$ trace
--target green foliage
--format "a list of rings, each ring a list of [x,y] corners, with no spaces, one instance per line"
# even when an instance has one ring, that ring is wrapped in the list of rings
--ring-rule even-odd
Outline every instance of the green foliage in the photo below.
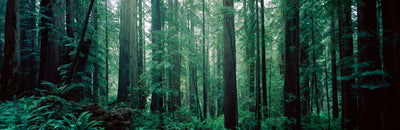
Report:
[[[325,113],[324,116],[314,115],[307,115],[302,117],[302,129],[314,129],[312,130],[319,129],[321,130],[328,129],[329,126],[330,128],[331,129],[335,129],[333,130],[340,129],[341,129],[340,120],[340,118],[336,119],[330,119],[330,127],[328,122],[329,120]]]
[[[52,96],[34,97],[35,96],[22,98],[14,101],[8,101],[0,104],[0,129],[51,129],[74,130],[83,130],[94,129],[102,122],[96,121],[89,121],[91,114],[87,112],[84,112],[77,117],[75,116],[75,112],[79,107],[76,106],[63,99],[56,96]]]
[[[94,129],[96,125],[100,125],[101,122],[99,121],[94,121],[96,120],[91,121],[89,120],[91,115],[91,113],[87,112],[82,112],[77,119],[74,115],[70,114],[67,114],[67,116],[63,116],[63,118],[62,122],[66,125],[67,129],[76,130],[83,130]]]

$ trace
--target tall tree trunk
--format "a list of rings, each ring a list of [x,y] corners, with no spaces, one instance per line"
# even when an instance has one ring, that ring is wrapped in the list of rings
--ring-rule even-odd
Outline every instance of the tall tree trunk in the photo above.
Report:
[[[205,35],[206,37],[205,32],[205,0],[203,0],[202,10],[203,18],[203,23],[202,28],[203,38],[202,42],[203,40],[203,97],[204,101],[203,106],[203,112],[204,116],[203,114],[204,119],[206,118],[207,114],[207,95],[208,97],[207,93],[208,89],[207,88],[207,77],[206,73],[207,75],[206,69],[207,71],[206,62],[206,54],[205,43],[206,45],[205,39]]]
[[[309,56],[309,50],[308,52],[309,45],[307,40],[306,40],[301,43],[300,48],[300,71],[301,75],[304,75],[301,88],[301,94],[304,98],[301,99],[301,114],[306,115],[312,114],[311,113],[311,101],[310,90],[313,88],[310,88],[310,82],[309,67],[310,63]],[[302,29],[301,32],[305,32],[305,29]],[[307,17],[307,13],[304,17],[306,18]]]
[[[254,55],[255,45],[255,30],[254,25],[255,27],[255,23],[254,14],[255,16],[254,9],[255,4],[253,3],[256,1],[252,0],[249,0],[249,2],[250,3],[246,4],[248,13],[247,12],[244,20],[246,28],[246,34],[247,38],[246,47],[246,57],[248,81],[248,99],[254,99],[254,80],[255,76],[254,72],[255,68],[254,60],[255,54]],[[249,111],[251,112],[255,112],[255,105],[253,101],[252,103],[254,104],[250,104],[249,107]]]
[[[108,34],[108,0],[106,0],[105,3],[105,8],[106,6],[105,11],[105,41],[106,51],[105,49],[106,55],[106,62],[105,60],[106,64],[105,69],[106,69],[105,74],[106,72],[105,76],[106,84],[104,94],[106,98],[106,102],[108,101],[109,89],[109,51]]]
[[[311,45],[313,49],[312,51],[313,57],[312,61],[313,65],[313,69],[312,74],[313,76],[312,85],[314,89],[314,101],[316,108],[318,116],[320,113],[320,104],[319,106],[320,91],[318,87],[317,80],[317,71],[316,60],[316,56],[315,47],[316,49],[314,34],[314,19],[312,13],[311,15]]]
[[[146,99],[147,95],[144,90],[144,89],[146,82],[145,78],[142,79],[142,74],[144,74],[145,70],[146,55],[145,50],[146,49],[145,46],[144,31],[143,16],[144,13],[142,3],[143,5],[143,0],[139,0],[138,3],[139,24],[139,36],[138,34],[139,40],[139,52],[138,56],[139,56],[138,60],[139,66],[138,64],[139,70],[138,69],[139,83],[139,92],[140,104],[139,108],[141,109],[145,109],[146,103]]]
[[[20,20],[19,18],[20,24],[20,39],[21,43],[20,56],[21,57],[20,62],[21,60],[20,66],[22,74],[22,80],[25,92],[26,91],[31,91],[37,88],[37,67],[38,67],[36,59],[37,55],[37,39],[36,32],[37,26],[36,28],[37,21],[36,23],[37,15],[37,9],[36,4],[36,0],[26,0],[20,2],[20,8],[19,12]],[[27,94],[30,95],[31,93]]]
[[[75,8],[74,7],[74,0],[66,0],[66,32],[69,39],[67,40],[66,44],[70,44],[75,41],[72,40],[75,38],[74,33],[74,22],[75,16],[74,12],[73,12]],[[71,47],[65,46],[63,52],[63,59],[62,57],[63,64],[67,64],[72,62],[72,58],[69,54],[75,48]]]
[[[337,45],[336,38],[337,40],[336,33],[335,11],[333,8],[331,12],[331,16],[330,21],[331,19],[330,28],[331,29],[330,32],[331,33],[330,40],[331,40],[330,45],[331,62],[332,84],[332,104],[333,114],[333,118],[337,119],[339,114],[338,103],[338,93],[337,76],[336,57],[336,49]],[[331,4],[334,6],[337,4]],[[330,1],[333,2],[334,2],[334,0]]]
[[[60,83],[60,77],[57,69],[60,64],[60,49],[61,49],[60,45],[62,41],[60,36],[64,33],[64,25],[63,14],[63,10],[62,6],[64,5],[61,0],[54,1],[48,0],[42,0],[40,4],[41,8],[41,13],[46,16],[52,19],[41,17],[41,47],[40,58],[39,81],[41,82],[46,81],[51,82],[56,84]],[[45,89],[45,87],[41,85],[41,89]]]
[[[340,8],[338,13],[339,25],[339,34],[340,62],[341,67],[340,71],[341,77],[349,76],[353,74],[354,70],[352,66],[354,64],[353,43],[353,36],[352,38],[353,33],[352,28],[353,28],[351,18],[351,10],[352,0],[344,0],[339,2]],[[358,96],[357,88],[352,86],[355,85],[355,79],[353,78],[341,80],[342,94],[342,120],[341,118],[342,129],[355,129],[358,125],[358,111],[357,94]]]
[[[383,89],[379,87],[382,86],[383,77],[378,74],[374,74],[373,72],[381,69],[380,49],[380,45],[378,40],[377,29],[377,21],[376,4],[376,0],[359,0],[357,4],[358,6],[358,36],[358,52],[359,50],[358,60],[360,64],[369,64],[366,66],[360,66],[358,70],[362,73],[370,73],[366,75],[359,78],[360,90],[360,96],[359,100],[360,106],[360,129],[383,129],[383,123],[381,117],[381,105],[382,107],[381,100]]]
[[[19,10],[19,0],[8,0],[7,5],[5,21],[5,33],[4,38],[5,42],[4,49],[4,60],[3,65],[1,71],[1,78],[0,82],[1,84],[0,101],[11,100],[14,95],[18,95],[20,93],[24,90],[23,85],[21,81],[20,62],[20,33]]]
[[[94,4],[94,0],[91,0],[90,3],[85,19],[85,22],[83,23],[83,27],[79,42],[78,47],[74,56],[74,58],[72,62],[72,64],[69,71],[70,72],[68,78],[67,83],[71,83],[73,80],[74,79],[81,80],[81,78],[77,77],[77,78],[73,76],[79,72],[84,72],[85,66],[86,68],[86,64],[88,57],[90,48],[90,44],[93,42],[89,39],[86,41],[84,41],[86,33],[90,15]]]
[[[265,117],[268,117],[267,108],[268,104],[267,95],[267,84],[266,79],[267,81],[266,66],[266,59],[265,54],[266,56],[265,47],[265,36],[264,13],[264,0],[261,0],[261,35],[261,47],[262,51],[261,55],[261,59],[262,77],[262,92],[263,108],[264,108],[263,112]]]
[[[136,91],[138,86],[138,55],[137,57],[138,49],[137,26],[137,15],[136,0],[123,0],[121,4],[122,5],[121,14],[121,22],[120,27],[121,25],[120,40],[121,45],[120,48],[120,68],[118,92],[118,102],[130,102],[132,108],[138,108],[139,104],[139,97]]]
[[[256,21],[255,19],[256,27],[256,64],[256,83],[255,87],[256,93],[256,110],[255,115],[257,123],[256,125],[256,129],[260,129],[261,127],[261,98],[260,81],[261,78],[260,73],[260,47],[259,24],[259,11],[258,2],[260,0],[256,0],[255,4],[256,8],[256,12],[255,10],[256,16]]]
[[[284,95],[284,115],[290,120],[296,122],[288,125],[288,127],[292,129],[300,129],[301,127],[300,104],[300,98],[299,75],[299,18],[299,2],[296,0],[285,0],[284,5],[287,7],[284,14],[285,22],[285,72]]]
[[[328,130],[330,130],[331,125],[330,112],[330,103],[329,96],[328,81],[328,70],[327,59],[328,59],[327,57],[328,53],[326,53],[325,64],[325,85],[327,105],[327,109],[328,121]]]
[[[161,55],[162,54],[157,52],[162,51],[161,43],[160,39],[161,37],[160,33],[161,29],[160,0],[151,0],[151,4],[152,26],[152,43],[154,47],[152,48],[153,54],[152,59],[155,64],[160,64],[162,60]],[[154,67],[153,69],[152,67],[153,79],[153,85],[155,85],[155,88],[152,93],[151,98],[151,110],[153,113],[157,113],[162,112],[161,110],[162,106],[163,108],[162,95],[160,91],[162,87],[162,75],[160,74],[161,70],[162,69]]]
[[[224,52],[223,69],[224,87],[224,118],[224,124],[225,128],[230,129],[235,129],[238,125],[238,108],[237,99],[236,66],[235,40],[235,36],[234,15],[234,4],[233,0],[223,0],[223,5],[225,8],[223,15],[224,15],[223,22],[223,30]]]
[[[396,120],[392,120],[400,117],[400,104],[397,103],[400,102],[400,85],[399,81],[400,75],[399,69],[398,67],[400,63],[400,48],[399,44],[400,34],[400,27],[399,25],[400,19],[399,15],[400,9],[396,6],[397,0],[381,0],[382,9],[382,13],[383,37],[384,38],[383,45],[383,56],[384,70],[389,75],[385,76],[385,82],[389,85],[384,91],[384,108],[383,113],[384,119],[385,129],[400,129],[400,125],[398,125]]]
[[[128,90],[130,78],[130,70],[129,66],[130,56],[130,52],[129,54],[131,39],[128,37],[131,35],[129,31],[130,31],[131,26],[129,26],[131,22],[128,21],[132,19],[130,19],[132,14],[130,14],[128,7],[127,8],[128,0],[122,0],[121,3],[121,7],[120,12],[121,10],[120,21],[120,37],[119,35],[120,41],[120,45],[119,66],[119,74],[118,87],[118,91],[117,95],[118,95],[117,101],[120,102],[127,102],[128,100],[128,96],[129,90]]]
[[[101,73],[100,63],[98,62],[94,62],[92,63],[94,68],[93,75],[93,80],[92,95],[93,95],[92,99],[94,102],[95,103],[99,103],[99,95],[100,97],[99,92],[101,75],[102,71]],[[93,22],[94,30],[97,35],[99,31],[98,28],[98,15],[99,15],[97,11],[97,7],[94,7],[93,14]],[[98,47],[100,46],[98,40],[98,36],[96,35],[94,35],[94,46]],[[92,53],[92,55],[96,55],[93,53],[97,53],[97,49],[92,49],[93,52]],[[96,60],[94,61],[99,61],[100,59],[100,57],[93,56]]]

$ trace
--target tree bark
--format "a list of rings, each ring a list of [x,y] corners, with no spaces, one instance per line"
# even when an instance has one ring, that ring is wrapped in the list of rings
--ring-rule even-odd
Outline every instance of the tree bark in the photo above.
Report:
[[[145,70],[146,55],[145,50],[146,49],[145,46],[144,31],[143,16],[144,13],[142,5],[143,4],[143,0],[139,0],[138,3],[139,24],[139,33],[138,37],[139,41],[139,46],[138,51],[139,49],[138,60],[139,65],[138,63],[139,71],[138,69],[139,83],[138,81],[139,88],[139,92],[140,104],[139,108],[141,109],[145,109],[146,103],[147,98],[146,100],[147,95],[144,90],[144,89],[146,82],[145,78],[142,79],[142,74],[144,74]]]
[[[69,39],[67,40],[66,44],[72,44],[70,43],[74,42],[75,37],[74,34],[75,32],[74,27],[74,23],[75,15],[73,11],[74,11],[74,0],[66,0],[66,32]],[[75,48],[71,47],[65,46],[63,52],[63,59],[62,57],[63,64],[66,64],[71,63],[73,58],[68,54]]]
[[[286,0],[284,4],[287,8],[284,10],[285,26],[285,72],[284,95],[284,115],[290,120],[296,122],[294,123],[288,124],[288,127],[292,129],[301,129],[301,125],[300,106],[300,99],[299,76],[299,19],[299,2],[296,0]]]
[[[155,64],[160,64],[162,60],[161,55],[162,54],[158,52],[162,49],[160,38],[161,38],[160,32],[161,28],[160,5],[160,0],[151,0],[151,4],[152,26],[152,43],[154,47],[152,48],[153,54],[152,59]],[[155,88],[152,93],[151,100],[151,110],[153,113],[157,113],[162,112],[161,109],[163,106],[162,95],[160,91],[162,87],[162,75],[160,74],[161,70],[162,69],[158,68],[154,67],[153,69],[152,67],[153,78],[153,83],[155,86]]]
[[[236,64],[235,41],[235,37],[234,14],[234,4],[233,0],[223,0],[223,5],[225,8],[223,15],[224,15],[223,20],[223,30],[224,52],[223,69],[224,89],[224,118],[224,124],[225,128],[230,129],[235,129],[238,125],[238,106],[237,102],[236,71]]]
[[[51,0],[42,0],[40,4],[41,8],[41,13],[46,16],[51,18],[51,19],[43,17],[41,19],[41,31],[40,29],[41,39],[40,63],[39,74],[39,82],[47,81],[56,84],[60,83],[60,77],[57,69],[60,64],[60,46],[61,38],[54,34],[63,34],[63,18],[59,16],[62,11],[60,12],[61,5],[61,1],[56,1],[52,2]],[[44,86],[40,85],[42,89],[46,89]]]
[[[5,33],[4,38],[5,42],[4,49],[4,60],[3,65],[1,71],[1,78],[0,82],[1,84],[0,101],[10,100],[14,98],[12,97],[21,93],[24,89],[21,83],[22,79],[21,80],[20,63],[20,44],[21,46],[20,39],[20,33],[19,10],[19,0],[8,0],[7,5],[5,21]]]

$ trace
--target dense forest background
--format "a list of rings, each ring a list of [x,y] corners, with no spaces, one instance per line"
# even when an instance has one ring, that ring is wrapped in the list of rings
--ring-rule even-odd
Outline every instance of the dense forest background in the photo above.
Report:
[[[397,123],[400,116],[399,42],[400,34],[398,0],[392,0],[1,0],[0,5],[0,66],[1,70],[0,89],[0,129],[214,129],[364,129],[389,130],[400,129]]]

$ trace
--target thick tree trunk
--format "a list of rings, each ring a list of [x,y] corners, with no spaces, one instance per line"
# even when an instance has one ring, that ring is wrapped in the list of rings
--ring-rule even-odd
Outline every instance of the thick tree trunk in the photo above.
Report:
[[[352,66],[354,64],[353,43],[353,33],[352,29],[353,27],[351,19],[351,10],[352,0],[344,0],[339,2],[340,7],[338,12],[339,26],[339,34],[340,62],[341,67],[340,71],[341,77],[349,76],[353,74],[354,70]],[[358,111],[357,94],[358,96],[357,88],[352,86],[356,85],[354,78],[349,78],[341,80],[342,106],[342,120],[341,118],[342,129],[355,129],[358,125]]]
[[[7,5],[5,21],[5,33],[4,38],[5,42],[4,49],[4,60],[3,65],[1,71],[1,78],[0,82],[1,84],[0,101],[11,100],[14,95],[18,95],[20,93],[24,90],[21,77],[20,66],[20,44],[21,46],[20,39],[20,33],[19,10],[19,0],[8,0]]]
[[[160,0],[151,0],[151,4],[152,26],[152,43],[154,47],[152,48],[153,54],[152,59],[155,64],[160,64],[162,60],[162,55],[158,52],[163,50],[162,49],[160,38],[161,38],[160,32],[161,28],[160,5]],[[153,90],[151,100],[151,105],[150,105],[152,113],[157,113],[162,112],[161,110],[163,107],[162,94],[160,91],[162,87],[162,76],[160,73],[162,70],[159,68],[154,67],[153,69],[152,67],[153,79],[153,85],[155,85],[155,89]]]
[[[74,22],[75,16],[74,12],[73,12],[75,8],[74,7],[74,0],[66,0],[66,32],[69,39],[66,42],[66,44],[70,44],[75,41],[74,40],[75,36],[74,35],[75,32],[74,27]],[[75,49],[72,47],[64,46],[63,53],[62,64],[67,64],[72,62],[72,57],[68,54]]]
[[[359,50],[358,60],[360,64],[369,64],[366,66],[360,66],[358,70],[362,73],[371,73],[381,69],[380,48],[377,32],[377,21],[376,4],[376,0],[359,0],[357,4],[358,6],[358,36],[358,52]],[[360,92],[360,96],[359,100],[360,106],[360,129],[383,129],[383,124],[381,116],[382,115],[381,110],[382,103],[381,100],[383,89],[379,87],[382,86],[383,78],[380,74],[368,74],[359,78]]]
[[[299,73],[299,2],[296,0],[286,0],[284,4],[287,7],[284,14],[285,22],[285,72],[284,95],[284,115],[290,120],[296,122],[288,125],[288,127],[292,129],[301,129],[300,101]]]
[[[39,82],[47,81],[56,84],[60,83],[60,77],[57,69],[60,64],[60,46],[61,38],[55,35],[58,34],[63,35],[63,18],[59,16],[63,12],[59,10],[63,9],[60,7],[62,3],[60,1],[42,0],[40,4],[41,8],[41,13],[46,16],[52,19],[42,17],[41,20],[41,31],[40,29],[41,39],[40,65],[39,74]],[[41,89],[46,89],[41,84]]]
[[[225,128],[230,129],[235,129],[238,125],[238,106],[237,102],[236,71],[236,64],[235,41],[235,37],[234,14],[234,4],[233,0],[223,0],[223,5],[226,9],[224,10],[223,27],[224,54],[223,66],[224,88],[224,118],[224,124]]]
[[[400,129],[400,125],[398,125],[396,120],[392,120],[400,117],[400,104],[397,103],[400,102],[400,83],[399,85],[400,77],[399,67],[400,63],[400,49],[399,51],[400,28],[399,24],[400,20],[399,14],[400,10],[396,5],[399,2],[396,0],[381,0],[382,8],[382,14],[383,36],[384,39],[383,44],[383,56],[384,70],[389,75],[385,76],[385,82],[389,85],[384,91],[384,108],[383,113],[384,119],[385,129]]]
[[[138,86],[138,55],[137,57],[138,50],[137,27],[137,19],[136,0],[123,0],[121,4],[122,6],[121,12],[120,35],[120,68],[118,92],[118,102],[130,102],[133,108],[139,108],[139,97],[136,91]]]

